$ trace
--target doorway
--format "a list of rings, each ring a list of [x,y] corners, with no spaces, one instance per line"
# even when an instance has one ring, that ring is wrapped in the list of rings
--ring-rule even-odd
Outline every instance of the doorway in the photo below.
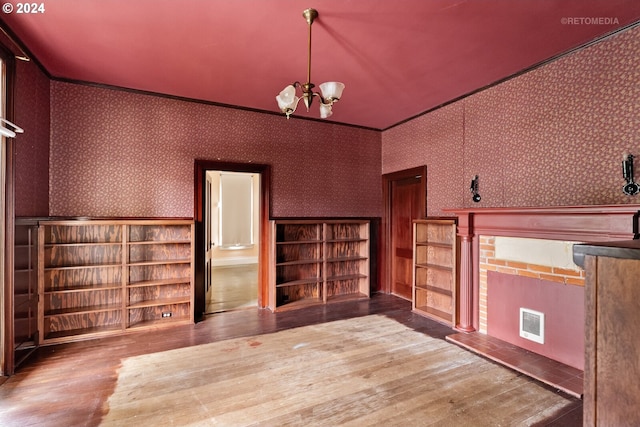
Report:
[[[260,174],[229,171],[206,171],[205,220],[206,251],[205,256],[206,274],[205,278],[206,298],[205,315],[244,308],[258,307],[258,288],[259,214]]]
[[[195,165],[195,275],[195,296],[194,307],[196,320],[202,320],[206,314],[251,307],[264,308],[266,299],[268,272],[268,238],[270,167],[265,165],[196,160]]]
[[[413,220],[426,217],[427,175],[426,166],[423,166],[389,174],[383,175],[383,196],[385,205],[383,222],[384,226],[383,236],[385,249],[383,267],[383,276],[385,280],[384,291],[408,300],[412,300],[413,232]]]

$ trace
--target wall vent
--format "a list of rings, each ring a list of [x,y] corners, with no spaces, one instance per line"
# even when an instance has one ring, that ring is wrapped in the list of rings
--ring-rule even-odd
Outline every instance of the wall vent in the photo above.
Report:
[[[544,344],[545,317],[543,313],[533,310],[520,307],[519,332],[520,337],[542,344]]]

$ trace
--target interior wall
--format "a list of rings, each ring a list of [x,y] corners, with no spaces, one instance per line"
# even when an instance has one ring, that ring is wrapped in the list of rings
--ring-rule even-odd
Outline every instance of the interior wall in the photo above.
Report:
[[[15,173],[15,216],[47,216],[49,212],[49,145],[50,123],[50,80],[35,63],[16,60],[15,123],[24,128],[25,132],[16,138]]]
[[[640,153],[640,28],[634,28],[520,76],[381,133],[338,125],[297,120],[197,103],[60,82],[51,82],[51,190],[44,196],[45,181],[18,177],[17,199],[21,215],[42,215],[42,201],[49,199],[49,215],[142,216],[192,216],[192,159],[268,162],[273,165],[273,216],[381,216],[380,172],[387,173],[428,164],[428,215],[445,215],[441,209],[477,206],[537,206],[638,203],[638,198],[622,195],[621,161],[623,152]],[[41,95],[49,80],[36,74],[37,85],[23,84],[22,89],[33,93],[18,111],[27,115],[21,120],[45,122],[47,99]],[[468,187],[472,176],[479,174],[481,203],[473,204]],[[32,163],[31,153],[39,153],[39,164],[45,150],[31,149],[22,159]],[[32,170],[41,171],[47,168],[18,167],[18,171]],[[22,70],[26,82],[35,80]],[[33,105],[43,113],[32,112]]]
[[[124,91],[56,81],[51,81],[51,124],[49,213],[53,215],[193,217],[194,159],[270,164],[272,169],[271,206],[273,216],[303,217],[314,216],[381,216],[381,132],[352,127],[259,113]]]
[[[425,164],[428,170],[428,215],[448,215],[441,210],[447,208],[586,205],[639,203],[639,196],[629,197],[622,193],[621,161],[624,152],[640,155],[640,28],[636,27],[538,68],[386,131],[382,135],[382,173],[388,173]],[[478,174],[481,203],[473,203],[469,189],[471,179]]]

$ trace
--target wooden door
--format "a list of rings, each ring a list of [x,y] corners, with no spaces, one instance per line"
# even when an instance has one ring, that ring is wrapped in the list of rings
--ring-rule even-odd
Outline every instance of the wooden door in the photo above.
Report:
[[[390,293],[409,300],[412,299],[413,229],[413,220],[424,218],[426,213],[426,167],[420,167],[384,176],[385,188],[385,216],[387,249],[386,253],[387,277],[387,289]]]

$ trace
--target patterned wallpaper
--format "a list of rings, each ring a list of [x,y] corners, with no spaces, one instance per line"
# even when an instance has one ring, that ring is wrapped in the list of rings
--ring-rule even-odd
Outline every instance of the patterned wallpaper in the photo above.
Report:
[[[53,81],[51,87],[50,215],[193,217],[194,159],[263,163],[272,165],[271,203],[273,216],[381,216],[381,180],[380,133],[356,128],[251,112],[128,92]]]
[[[16,65],[15,122],[25,129],[25,133],[15,138],[15,178],[16,182],[15,201],[16,205],[15,210],[17,216],[48,216],[49,190],[48,186],[49,178],[49,127],[50,121],[49,80],[33,62],[25,62],[17,60]]]
[[[443,215],[442,209],[463,207],[538,206],[638,203],[638,198],[622,195],[621,159],[624,151],[640,156],[640,27],[636,27],[493,87],[381,133],[332,124],[300,120],[139,94],[47,80],[33,65],[19,65],[16,120],[28,130],[17,156],[17,207],[20,215],[43,215],[47,201],[49,215],[112,216],[193,216],[193,159],[265,163],[272,164],[272,215],[277,216],[381,216],[380,175],[424,164],[428,167],[428,215]],[[48,154],[41,146],[46,142],[49,101],[51,126],[48,195],[44,179]],[[479,174],[481,203],[472,204],[469,183],[475,174]]]
[[[443,215],[442,208],[483,207],[547,206],[639,203],[640,196],[629,197],[622,194],[621,160],[626,151],[640,157],[640,27],[636,27],[462,100],[384,132],[382,136],[382,173],[388,173],[425,164],[428,170],[428,215]],[[472,203],[468,185],[475,174],[479,175],[479,189],[483,199],[479,204]]]

